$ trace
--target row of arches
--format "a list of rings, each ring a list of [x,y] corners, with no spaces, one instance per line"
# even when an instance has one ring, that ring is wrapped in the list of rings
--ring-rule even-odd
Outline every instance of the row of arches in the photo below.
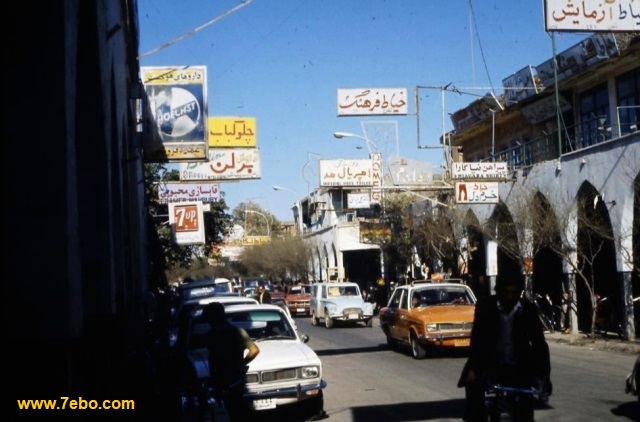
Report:
[[[600,328],[597,323],[609,325],[603,328],[611,331],[622,329],[620,334],[633,339],[638,329],[638,298],[640,294],[640,282],[638,273],[640,204],[640,176],[636,176],[633,189],[633,197],[621,204],[605,201],[595,187],[587,181],[583,182],[569,207],[555,208],[543,193],[537,190],[523,207],[517,205],[517,201],[500,202],[482,225],[472,209],[467,210],[467,225],[464,229],[470,246],[467,278],[479,297],[490,294],[498,277],[524,277],[528,295],[549,295],[553,303],[560,304],[563,292],[570,292],[572,299],[572,330],[590,333]],[[619,226],[614,228],[609,211],[617,205],[623,208]],[[603,308],[593,312],[594,308],[601,304]]]

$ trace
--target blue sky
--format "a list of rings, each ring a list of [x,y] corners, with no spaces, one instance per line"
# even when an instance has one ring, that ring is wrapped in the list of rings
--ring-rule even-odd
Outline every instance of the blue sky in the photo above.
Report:
[[[449,115],[493,89],[497,96],[502,93],[502,80],[528,65],[537,66],[553,56],[551,36],[544,31],[543,1],[467,0],[256,0],[232,13],[226,14],[240,4],[239,0],[191,0],[180,2],[165,0],[138,0],[141,56],[221,16],[228,14],[190,36],[141,59],[141,66],[173,66],[196,65],[207,66],[208,116],[256,117],[257,144],[260,149],[262,178],[258,180],[220,183],[231,211],[240,202],[252,201],[281,220],[292,220],[293,203],[318,186],[317,159],[367,158],[367,145],[361,138],[335,139],[332,134],[341,131],[369,137],[383,154],[383,160],[399,151],[399,156],[431,162],[436,170],[443,161],[442,149],[417,147],[437,146],[442,132],[453,130]],[[406,88],[412,100],[416,87],[440,87],[449,84],[470,94],[446,93],[443,99],[438,89],[420,88],[420,140],[418,135],[414,101],[409,102],[409,116],[336,116],[337,90],[351,88]],[[590,34],[557,32],[555,38],[557,52],[562,52]],[[397,125],[397,141],[376,129]],[[288,190],[273,191],[274,184]]]

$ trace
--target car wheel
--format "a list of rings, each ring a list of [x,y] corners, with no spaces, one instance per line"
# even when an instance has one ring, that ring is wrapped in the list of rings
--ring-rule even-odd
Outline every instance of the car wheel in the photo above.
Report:
[[[426,348],[419,343],[417,336],[416,336],[412,334],[410,339],[412,355],[414,359],[423,359],[427,356],[427,352]]]
[[[317,326],[319,322],[318,319],[312,311],[311,316],[311,323],[313,326]]]
[[[373,325],[373,320],[374,319],[370,318],[365,322],[366,327],[372,327]]]
[[[329,313],[325,312],[324,323],[325,321],[325,327],[329,329],[334,327],[334,322],[332,318],[328,316],[328,314]]]

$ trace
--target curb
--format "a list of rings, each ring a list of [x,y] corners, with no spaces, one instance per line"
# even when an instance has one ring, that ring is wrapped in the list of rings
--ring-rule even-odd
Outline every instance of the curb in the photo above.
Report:
[[[599,336],[594,338],[589,337],[584,334],[563,334],[559,332],[552,333],[544,333],[548,343],[566,344],[568,345],[586,347],[592,350],[613,351],[631,354],[640,354],[640,341],[636,340],[627,340],[610,337],[603,337]]]

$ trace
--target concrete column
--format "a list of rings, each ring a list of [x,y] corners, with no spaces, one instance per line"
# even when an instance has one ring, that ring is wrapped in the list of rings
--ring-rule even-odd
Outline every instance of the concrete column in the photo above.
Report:
[[[571,332],[573,334],[578,334],[578,321],[576,291],[576,284],[575,273],[564,274],[565,277],[567,289],[571,296],[570,316]]]
[[[486,274],[488,279],[489,285],[489,291],[486,293],[489,295],[493,294],[495,290],[496,278],[498,271],[497,255],[498,249],[498,245],[496,241],[492,240],[486,240]]]
[[[623,310],[623,328],[625,339],[630,340],[636,340],[635,324],[635,320],[632,284],[632,273],[628,271],[618,273],[622,284],[622,302],[624,307]]]

